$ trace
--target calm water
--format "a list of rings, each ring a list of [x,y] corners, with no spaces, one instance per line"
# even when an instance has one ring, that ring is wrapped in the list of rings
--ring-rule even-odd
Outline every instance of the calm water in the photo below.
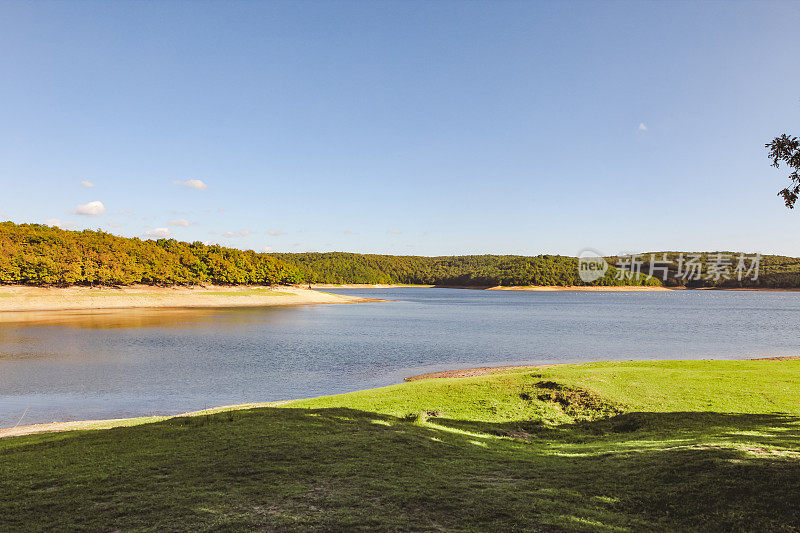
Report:
[[[403,377],[429,371],[499,364],[590,361],[607,359],[726,358],[798,354],[798,326],[800,322],[800,293],[685,291],[640,293],[508,292],[408,288],[385,290],[343,290],[331,291],[393,300],[366,304],[198,311],[130,311],[88,315],[73,313],[41,324],[0,324],[0,427],[14,425],[27,407],[23,423],[174,413],[220,405],[305,397],[349,391],[399,382]]]

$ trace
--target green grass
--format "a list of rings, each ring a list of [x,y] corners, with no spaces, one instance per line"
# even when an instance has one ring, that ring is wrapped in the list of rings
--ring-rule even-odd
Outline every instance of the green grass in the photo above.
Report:
[[[292,402],[278,407],[261,407],[169,419],[135,426],[0,439],[0,530],[256,530],[521,531],[797,531],[800,513],[800,361],[683,361],[603,363],[520,370],[472,378],[417,381],[368,391]]]

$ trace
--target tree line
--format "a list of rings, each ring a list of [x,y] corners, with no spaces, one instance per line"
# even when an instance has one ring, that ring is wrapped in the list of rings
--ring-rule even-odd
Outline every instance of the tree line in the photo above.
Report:
[[[433,257],[415,256],[400,256],[330,252],[326,253],[281,253],[272,255],[291,264],[299,269],[305,281],[312,283],[414,284],[452,286],[515,286],[519,285],[558,286],[586,285],[578,275],[578,258],[556,255],[541,255],[532,257],[511,255],[482,255]],[[620,276],[612,265],[604,276],[590,284],[606,286],[637,285],[661,285],[659,281],[645,275],[628,279]]]
[[[190,243],[169,239],[146,240],[116,236],[102,231],[69,231],[44,225],[1,222],[0,227],[0,283],[42,285],[120,285],[143,284],[161,285],[222,284],[296,284],[303,283],[416,284],[450,286],[584,285],[578,274],[578,258],[556,255],[521,256],[515,255],[479,255],[434,257],[344,253],[259,253],[197,242]],[[621,271],[625,266],[608,257],[611,264],[604,276],[589,284],[604,286],[639,285],[753,287],[800,287],[800,259],[773,255],[761,256],[758,280],[729,278],[685,280],[680,277],[680,252],[667,252],[668,274],[666,281],[644,275],[628,277]],[[714,254],[703,253],[700,260],[705,264],[712,262]],[[645,266],[640,272],[649,273]]]
[[[290,284],[302,282],[302,278],[297,268],[269,255],[212,245],[181,242],[171,239],[148,240],[120,237],[101,231],[66,231],[58,228],[35,224],[17,224],[4,222],[0,224],[0,283],[13,283],[43,285],[129,285],[133,284],[180,285],[209,283],[228,284]]]

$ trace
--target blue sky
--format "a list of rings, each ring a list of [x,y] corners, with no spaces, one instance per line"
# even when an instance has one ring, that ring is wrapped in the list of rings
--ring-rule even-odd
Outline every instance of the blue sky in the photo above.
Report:
[[[733,250],[800,255],[800,213],[786,210],[776,192],[786,185],[788,171],[771,169],[763,145],[780,132],[800,134],[800,2],[223,2],[4,2],[0,12],[0,219],[104,230],[129,237],[168,234],[180,240],[214,242],[246,249],[285,251],[345,251],[430,255],[481,253],[575,253],[588,246],[608,254],[638,250]]]

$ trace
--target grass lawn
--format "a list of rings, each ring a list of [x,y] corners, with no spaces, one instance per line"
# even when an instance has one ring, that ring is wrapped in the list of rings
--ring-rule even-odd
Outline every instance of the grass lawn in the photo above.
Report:
[[[521,531],[797,531],[800,526],[800,360],[786,361],[699,361],[602,363],[519,370],[477,377],[415,381],[379,389],[292,402],[278,407],[252,408],[102,430],[76,431],[0,439],[0,530],[201,530],[242,531],[258,530]]]

